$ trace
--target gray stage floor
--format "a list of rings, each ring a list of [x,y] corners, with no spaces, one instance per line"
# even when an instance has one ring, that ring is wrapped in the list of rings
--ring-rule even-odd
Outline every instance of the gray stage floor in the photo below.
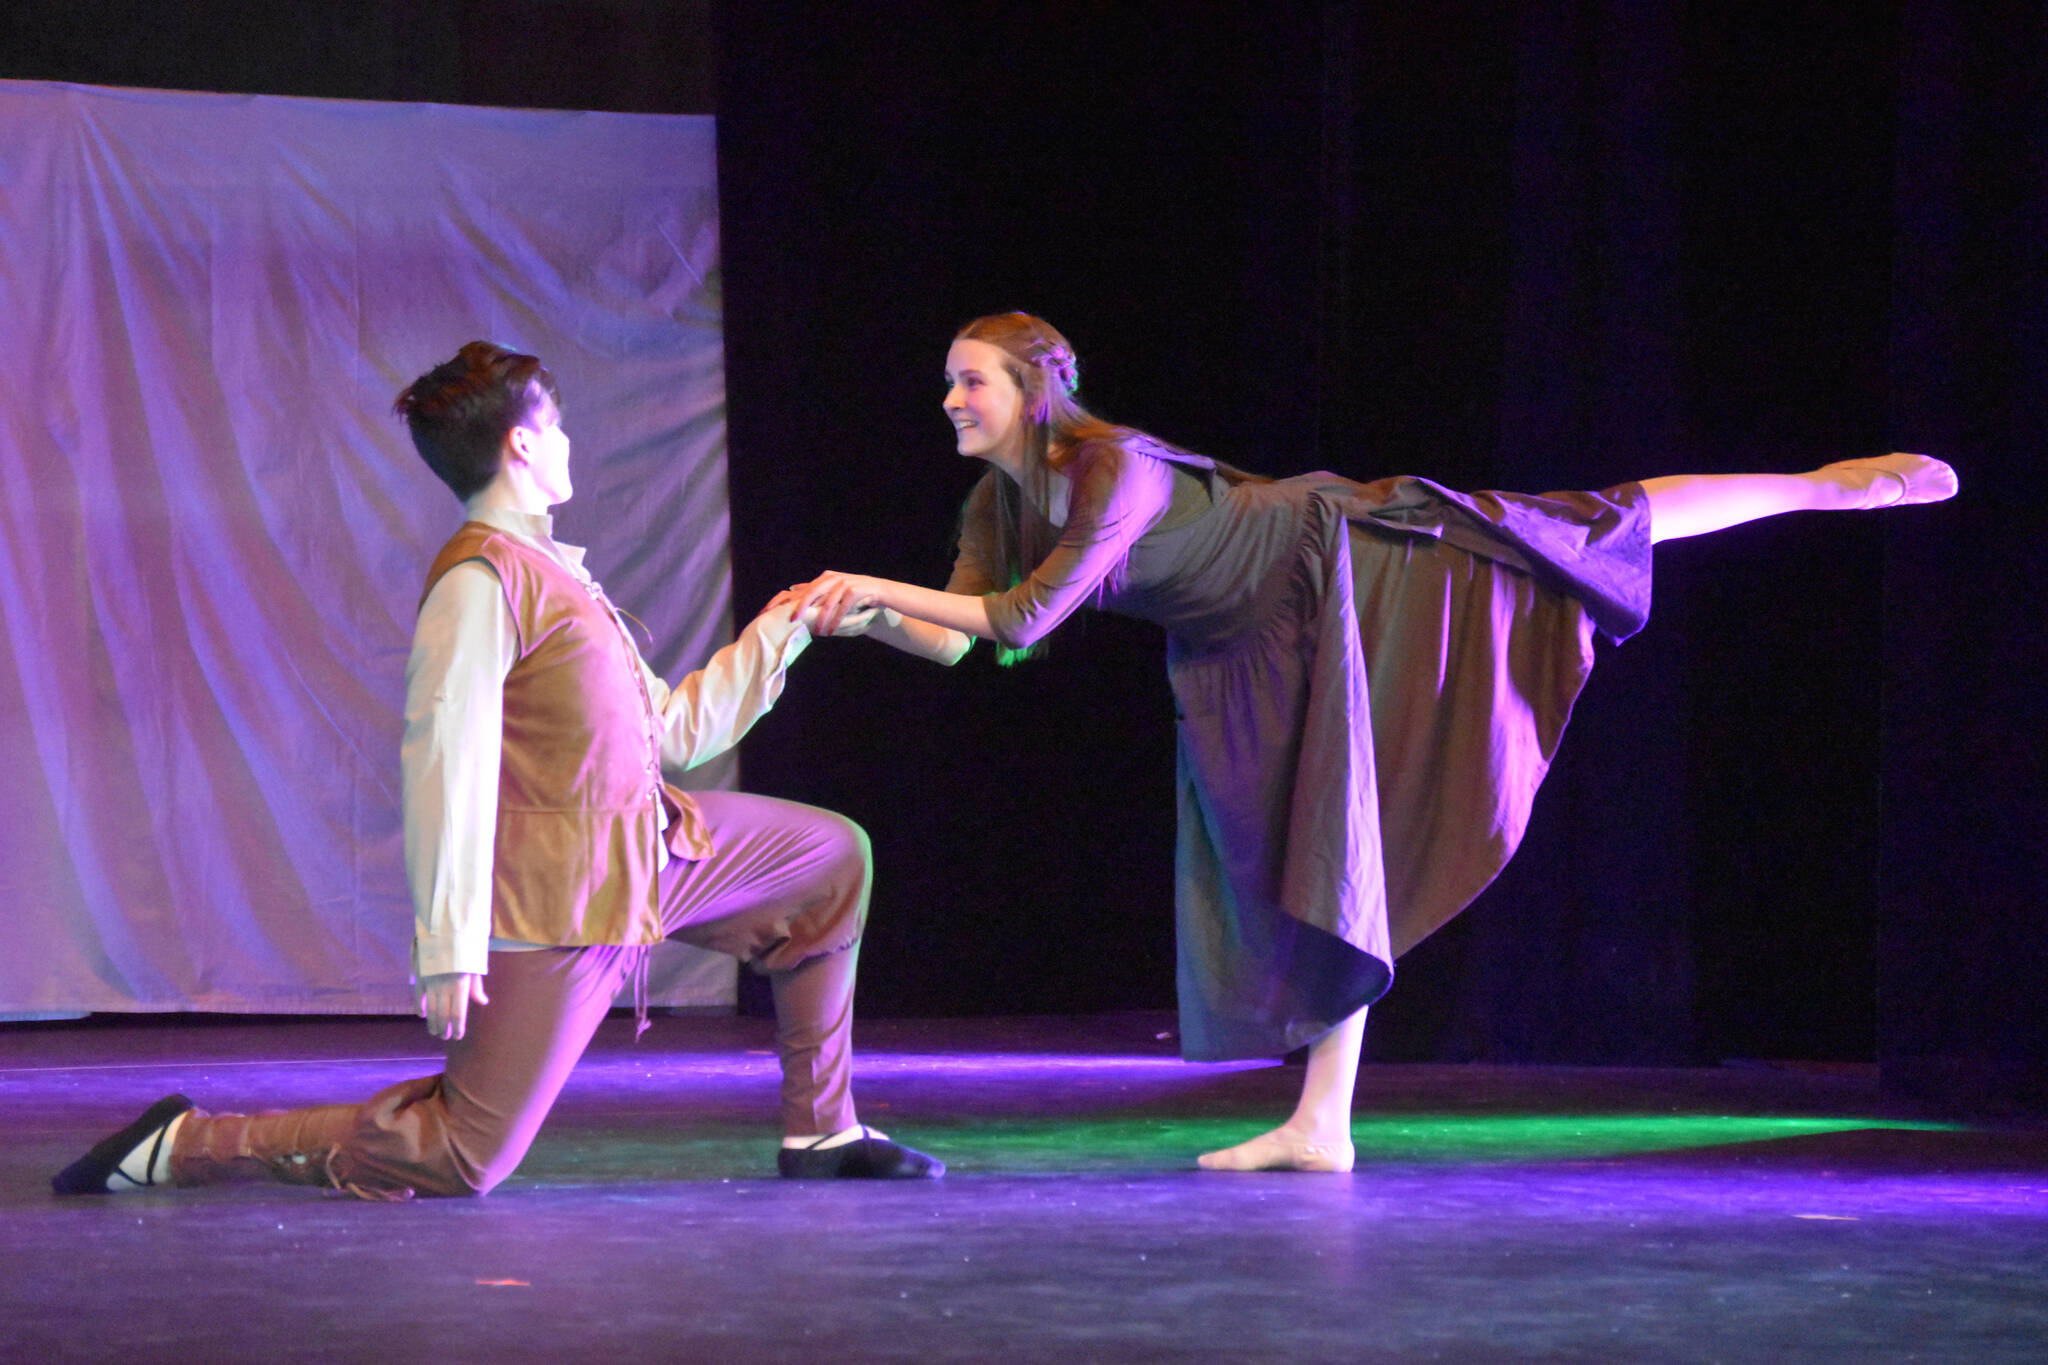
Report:
[[[1254,1133],[1284,1114],[1300,1073],[1270,1065],[1191,1066],[1174,1059],[1166,1015],[864,1024],[859,1033],[862,1116],[952,1164],[944,1182],[895,1185],[785,1183],[772,1178],[775,1072],[762,1020],[662,1019],[637,1047],[626,1019],[609,1021],[519,1175],[486,1200],[380,1205],[267,1184],[62,1201],[48,1193],[48,1175],[163,1092],[183,1090],[215,1110],[348,1100],[437,1065],[418,1023],[392,1020],[129,1021],[0,1026],[0,1360],[45,1361],[1156,1361],[1592,1360],[1602,1361],[2048,1361],[2048,1129],[1948,1125],[1884,1108],[1867,1069],[1756,1068],[1687,1071],[1368,1066],[1354,1128],[1361,1160],[1352,1176],[1218,1175],[1193,1169],[1194,1153]]]

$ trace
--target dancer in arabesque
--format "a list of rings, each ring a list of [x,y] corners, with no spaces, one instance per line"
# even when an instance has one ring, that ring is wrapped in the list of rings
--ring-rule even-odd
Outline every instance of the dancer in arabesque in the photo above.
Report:
[[[1308,1046],[1303,1094],[1279,1128],[1199,1158],[1204,1169],[1348,1171],[1355,1160],[1349,1119],[1368,1006],[1389,987],[1396,958],[1468,905],[1511,858],[1593,657],[1593,633],[1626,640],[1648,617],[1653,545],[1784,513],[1888,508],[1952,498],[1958,483],[1948,464],[1915,453],[1843,460],[1806,473],[1660,476],[1599,491],[1463,494],[1413,476],[1362,483],[1327,473],[1263,479],[1094,416],[1078,403],[1078,361],[1066,338],[1039,317],[1013,312],[976,319],[957,334],[946,356],[944,408],[960,453],[989,465],[965,503],[955,566],[945,590],[833,571],[776,599],[819,616],[820,633],[859,633],[948,665],[980,638],[993,639],[1006,663],[1031,653],[1070,613],[1087,604],[1161,624],[1178,716],[1177,954],[1183,1054],[1194,1061],[1277,1056]]]

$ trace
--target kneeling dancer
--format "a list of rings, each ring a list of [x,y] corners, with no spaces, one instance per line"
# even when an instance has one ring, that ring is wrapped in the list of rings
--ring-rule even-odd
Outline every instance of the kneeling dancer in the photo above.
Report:
[[[619,989],[643,975],[650,946],[667,938],[730,954],[771,978],[786,1134],[777,1167],[789,1177],[936,1178],[944,1164],[858,1123],[850,1088],[850,1032],[856,961],[872,877],[867,838],[856,824],[830,811],[738,792],[682,793],[661,780],[728,750],[780,696],[786,669],[809,643],[817,612],[771,606],[699,670],[670,688],[644,663],[619,613],[583,567],[584,550],[554,541],[549,509],[571,497],[570,450],[553,378],[535,357],[476,341],[408,387],[395,402],[423,459],[463,502],[467,519],[429,567],[408,667],[402,763],[406,865],[417,917],[413,964],[428,1032],[450,1044],[444,1073],[392,1085],[364,1102],[252,1114],[207,1114],[182,1095],[167,1096],[52,1179],[58,1193],[95,1193],[263,1176],[384,1199],[485,1194],[515,1170]]]

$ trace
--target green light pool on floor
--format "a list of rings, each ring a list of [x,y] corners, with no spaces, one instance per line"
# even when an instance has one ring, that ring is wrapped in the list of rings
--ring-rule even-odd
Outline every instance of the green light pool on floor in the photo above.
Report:
[[[1942,1131],[1958,1126],[1931,1122],[1838,1118],[1621,1114],[1599,1115],[1446,1115],[1406,1114],[1355,1119],[1352,1130],[1360,1162],[1473,1163],[1569,1160],[1762,1142],[1821,1134],[1874,1129]],[[943,1130],[925,1127],[919,1135],[943,1148],[949,1160],[1011,1170],[1147,1167],[1244,1140],[1260,1131],[1257,1123],[1243,1119],[1120,1119],[984,1121]]]

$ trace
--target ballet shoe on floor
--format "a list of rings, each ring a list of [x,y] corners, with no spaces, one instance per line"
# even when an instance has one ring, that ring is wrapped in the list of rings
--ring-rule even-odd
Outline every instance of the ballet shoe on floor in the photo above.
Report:
[[[782,1177],[796,1179],[933,1179],[943,1177],[946,1168],[943,1161],[897,1143],[864,1127],[860,1138],[828,1148],[782,1148],[777,1155],[778,1172]]]
[[[1355,1146],[1348,1140],[1333,1142],[1310,1142],[1282,1130],[1275,1130],[1241,1144],[1201,1155],[1197,1163],[1202,1169],[1220,1171],[1295,1171],[1325,1173],[1344,1173],[1352,1170],[1355,1160]]]
[[[1942,501],[1954,497],[1959,489],[1959,481],[1953,469],[1947,463],[1923,455],[1899,452],[1880,457],[1836,462],[1826,468],[1868,470],[1880,476],[1871,480],[1860,507],[1865,510]]]
[[[172,1094],[157,1101],[133,1122],[100,1142],[52,1178],[52,1190],[59,1194],[98,1194],[156,1186],[157,1153],[172,1122],[194,1107],[192,1100],[181,1094]],[[154,1139],[145,1161],[143,1178],[138,1180],[121,1169],[123,1162],[138,1148]]]

